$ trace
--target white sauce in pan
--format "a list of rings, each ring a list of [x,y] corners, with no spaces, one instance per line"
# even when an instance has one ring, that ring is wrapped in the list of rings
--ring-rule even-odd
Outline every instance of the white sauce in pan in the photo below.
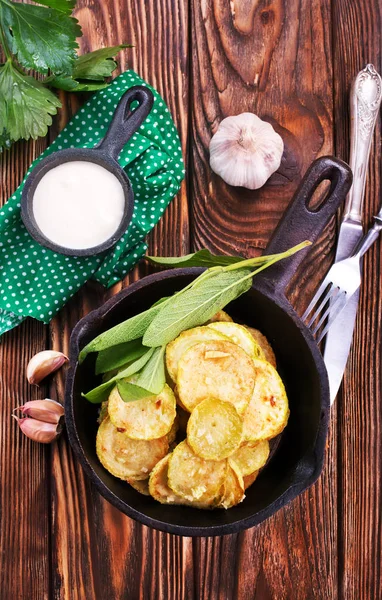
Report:
[[[83,249],[95,247],[109,239],[117,230],[123,217],[125,202],[124,192],[121,184],[115,175],[96,163],[84,161],[71,161],[58,166],[47,172],[37,185],[33,199],[33,211],[37,226],[48,239],[57,244],[72,249]]]

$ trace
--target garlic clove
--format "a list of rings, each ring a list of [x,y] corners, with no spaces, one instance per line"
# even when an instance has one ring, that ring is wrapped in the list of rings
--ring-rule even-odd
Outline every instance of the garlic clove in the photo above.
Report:
[[[56,424],[44,422],[39,420],[27,417],[23,418],[19,418],[14,415],[12,415],[16,420],[20,429],[27,437],[36,442],[43,443],[51,443],[61,434],[61,427]]]
[[[213,171],[217,174],[229,185],[245,187],[249,189],[257,189],[263,186],[269,177],[279,168],[284,148],[283,140],[270,123],[261,120],[257,115],[250,113],[243,113],[239,115],[228,117],[222,120],[210,143],[210,165]]]
[[[61,352],[50,350],[37,353],[29,362],[27,368],[27,378],[29,383],[37,385],[47,376],[60,368],[64,363],[68,361],[68,357]]]
[[[59,403],[50,399],[46,399],[42,400],[35,400],[26,402],[25,404],[14,409],[15,411],[20,410],[23,414],[38,420],[48,423],[58,424],[61,418],[64,414],[64,407]]]

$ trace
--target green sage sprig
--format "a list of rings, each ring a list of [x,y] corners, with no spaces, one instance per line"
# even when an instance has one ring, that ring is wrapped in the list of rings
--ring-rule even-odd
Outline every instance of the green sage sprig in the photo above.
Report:
[[[165,383],[165,349],[167,344],[174,339],[183,331],[203,324],[228,304],[250,289],[253,277],[271,265],[292,255],[308,246],[310,242],[306,241],[282,253],[248,259],[237,257],[220,257],[203,250],[183,258],[183,265],[204,266],[208,262],[212,265],[187,286],[172,296],[164,298],[145,311],[130,318],[96,337],[80,352],[79,359],[80,364],[91,352],[97,352],[96,373],[104,373],[116,368],[120,370],[99,386],[84,395],[91,402],[101,402],[106,399],[112,387],[117,386],[123,400],[128,401],[160,393]],[[175,267],[182,263],[182,259],[157,259],[158,264]]]

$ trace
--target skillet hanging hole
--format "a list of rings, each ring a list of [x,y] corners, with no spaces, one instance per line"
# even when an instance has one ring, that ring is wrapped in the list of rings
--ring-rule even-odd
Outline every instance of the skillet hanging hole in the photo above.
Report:
[[[332,190],[333,183],[328,179],[324,179],[320,181],[313,191],[311,196],[308,198],[307,207],[311,212],[318,212],[325,202]]]
[[[124,116],[124,120],[126,120],[130,118],[136,111],[139,107],[140,105],[139,101],[135,99],[131,99],[131,100],[126,107]]]

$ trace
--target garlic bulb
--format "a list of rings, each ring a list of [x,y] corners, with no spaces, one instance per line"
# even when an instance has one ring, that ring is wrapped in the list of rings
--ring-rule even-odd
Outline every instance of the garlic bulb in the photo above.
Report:
[[[268,179],[280,166],[284,145],[281,136],[275,131],[271,125],[252,113],[243,113],[236,116],[230,116],[221,121],[217,131],[210,141],[210,165],[213,171],[217,174],[227,183],[234,186],[241,186],[251,189],[257,189],[263,186]]]

